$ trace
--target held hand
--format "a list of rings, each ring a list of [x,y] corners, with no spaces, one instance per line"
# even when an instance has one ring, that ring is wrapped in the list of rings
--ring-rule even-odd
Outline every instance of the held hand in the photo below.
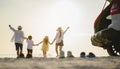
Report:
[[[40,44],[33,44],[33,46],[38,46]]]
[[[50,43],[51,46],[53,43]]]
[[[36,44],[36,46],[39,46],[39,44]]]
[[[53,44],[55,42],[53,41],[51,44]]]
[[[48,43],[51,45],[52,45],[52,43]]]

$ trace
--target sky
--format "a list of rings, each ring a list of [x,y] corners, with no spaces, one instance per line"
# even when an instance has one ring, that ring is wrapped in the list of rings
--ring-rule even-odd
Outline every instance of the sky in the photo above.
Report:
[[[8,25],[10,25],[16,29],[20,25],[24,28],[21,30],[23,30],[26,37],[32,34],[34,43],[38,43],[43,40],[44,36],[49,36],[49,41],[52,42],[56,34],[56,29],[61,26],[64,31],[67,27],[71,27],[69,29],[64,36],[64,45],[63,49],[65,52],[65,56],[67,53],[67,51],[72,51],[73,55],[77,57],[79,57],[81,52],[86,52],[86,56],[89,52],[93,52],[96,56],[108,56],[108,55],[107,51],[101,48],[93,46],[91,43],[90,39],[91,37],[94,33],[93,25],[96,18],[101,11],[105,2],[105,0],[0,0],[0,33],[1,31],[0,38],[0,57],[16,57],[16,54],[14,42],[11,42],[11,39],[14,33],[9,29]],[[34,46],[33,49],[33,56],[38,57],[42,57],[42,51],[41,49],[42,45],[38,45],[40,46]],[[54,57],[56,56],[55,49],[55,44],[49,46],[49,50],[47,53],[48,57]],[[26,56],[27,50],[27,44],[25,39],[24,42],[23,52]]]

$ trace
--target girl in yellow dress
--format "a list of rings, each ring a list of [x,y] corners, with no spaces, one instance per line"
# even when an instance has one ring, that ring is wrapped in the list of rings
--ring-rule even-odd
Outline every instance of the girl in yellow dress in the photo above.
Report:
[[[46,58],[47,51],[49,50],[49,44],[51,44],[49,41],[49,37],[47,36],[45,36],[43,40],[44,41],[42,41],[39,43],[38,44],[44,43],[42,45],[42,49],[44,58]]]

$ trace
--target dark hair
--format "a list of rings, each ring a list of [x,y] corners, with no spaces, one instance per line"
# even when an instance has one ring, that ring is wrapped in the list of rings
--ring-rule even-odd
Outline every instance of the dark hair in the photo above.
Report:
[[[31,34],[30,36],[29,34],[28,39],[31,40],[32,38]]]

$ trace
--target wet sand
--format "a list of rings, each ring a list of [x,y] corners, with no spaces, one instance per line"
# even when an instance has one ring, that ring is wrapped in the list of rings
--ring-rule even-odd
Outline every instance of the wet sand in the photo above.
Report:
[[[44,59],[44,58],[35,57],[30,59],[22,58],[19,59],[15,58],[0,58],[0,69],[120,69],[120,57],[104,57],[88,58],[77,58],[79,57],[73,58],[66,58],[62,59],[56,58],[48,58]]]

